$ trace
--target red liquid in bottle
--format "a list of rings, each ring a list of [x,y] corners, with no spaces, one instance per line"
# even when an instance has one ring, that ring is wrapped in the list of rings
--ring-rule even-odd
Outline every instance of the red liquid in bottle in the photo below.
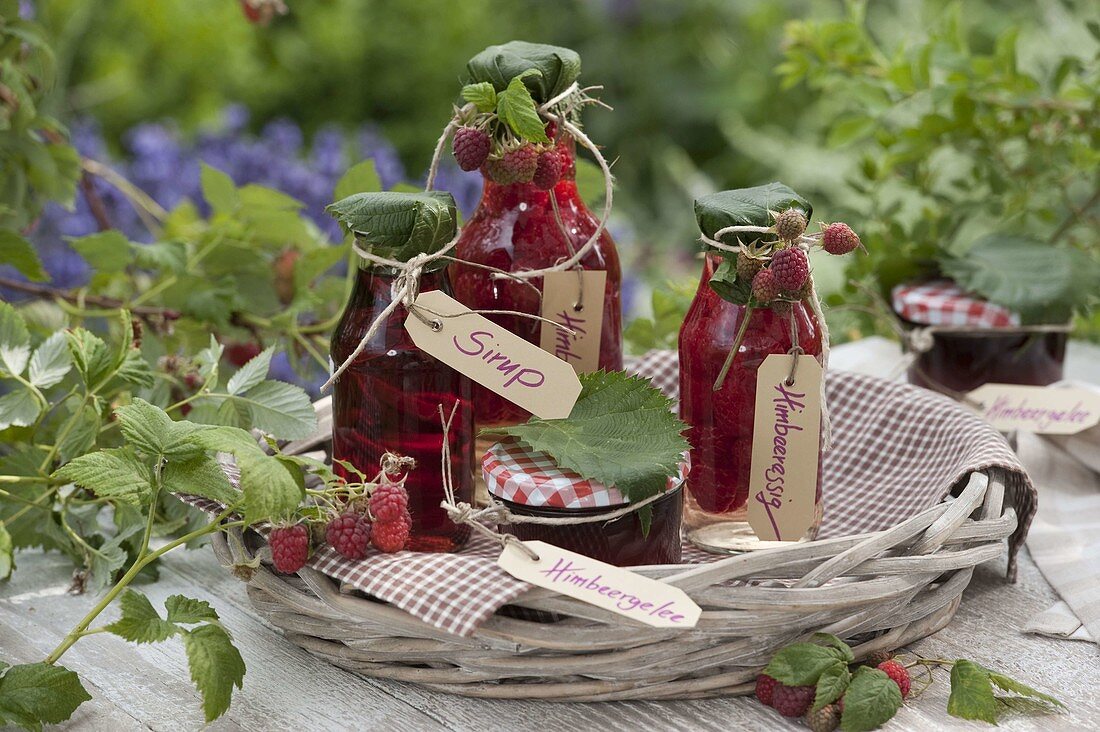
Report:
[[[448,416],[457,400],[459,406],[449,433],[450,466],[457,500],[473,503],[473,413],[470,380],[418,348],[402,325],[408,314],[404,307],[398,307],[334,386],[333,458],[349,462],[370,478],[378,472],[380,459],[386,451],[416,459],[416,467],[408,472],[406,483],[413,526],[407,548],[416,551],[452,551],[465,544],[471,528],[453,523],[439,505],[443,499],[441,453],[443,434],[438,405]],[[332,338],[332,360],[339,365],[352,352],[379,313],[391,302],[392,276],[376,268],[360,269],[352,297]],[[448,290],[443,271],[423,274],[420,291]],[[335,472],[350,481],[359,480],[336,463]]]
[[[729,515],[729,520],[744,520],[749,487],[757,378],[757,370],[769,354],[786,353],[791,349],[791,315],[795,318],[799,344],[807,354],[821,358],[821,332],[811,310],[801,303],[792,304],[791,314],[777,312],[771,308],[754,308],[736,357],[720,389],[714,392],[713,386],[732,347],[748,308],[725,301],[709,286],[709,281],[720,260],[716,255],[708,255],[697,294],[687,314],[679,335],[680,417],[691,426],[687,436],[691,447],[691,470],[687,479],[689,523],[706,523],[708,513],[713,520],[723,520],[715,514]]]
[[[584,245],[597,228],[598,220],[579,198],[575,181],[574,146],[570,139],[558,144],[567,157],[562,177],[553,190],[565,229],[570,235],[567,243],[555,218],[549,192],[530,184],[497,185],[486,175],[482,199],[472,217],[464,226],[455,253],[457,258],[511,272],[546,268],[570,257]],[[456,299],[472,309],[504,309],[536,315],[540,315],[542,278],[528,279],[529,284],[493,278],[490,271],[456,262],[450,266],[450,276]],[[585,270],[606,270],[599,366],[607,370],[622,370],[621,304],[620,297],[621,275],[618,255],[611,237],[604,231],[581,263]],[[527,420],[529,413],[489,390],[474,384],[475,419],[479,428],[515,424]],[[541,323],[535,319],[513,316],[487,315],[489,319],[533,343],[539,344]]]

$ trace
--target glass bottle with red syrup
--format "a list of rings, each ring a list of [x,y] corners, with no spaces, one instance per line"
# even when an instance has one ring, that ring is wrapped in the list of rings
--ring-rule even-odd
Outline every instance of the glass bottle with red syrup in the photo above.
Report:
[[[438,408],[441,403],[447,415],[456,401],[460,404],[448,436],[451,473],[457,501],[474,502],[472,384],[469,379],[416,347],[403,325],[409,311],[399,305],[335,384],[333,399],[333,458],[347,461],[368,476],[376,474],[382,454],[389,452],[416,459],[416,466],[406,476],[412,527],[407,548],[414,551],[441,552],[458,550],[469,537],[470,527],[453,523],[439,504],[444,499],[441,454],[443,435]],[[331,350],[334,363],[339,364],[350,355],[377,316],[391,303],[394,271],[364,263],[358,273],[350,301],[333,335]],[[444,269],[422,274],[419,291],[442,290],[450,294]],[[358,480],[336,462],[333,469],[347,480]]]
[[[688,436],[692,469],[688,476],[684,512],[685,537],[694,544],[709,551],[734,552],[765,548],[779,543],[758,540],[747,522],[747,510],[756,401],[757,371],[768,354],[787,354],[792,349],[791,322],[794,318],[798,344],[805,353],[822,360],[822,332],[810,306],[804,301],[752,308],[725,300],[711,287],[711,280],[723,259],[721,254],[707,253],[698,291],[687,313],[679,335],[680,418],[690,426]],[[745,318],[750,317],[737,352],[719,390],[714,387]],[[817,513],[809,535],[815,534],[821,515],[821,462],[819,458],[816,499]],[[764,227],[770,223],[766,217],[750,223]]]
[[[471,219],[463,226],[455,254],[456,258],[510,272],[543,269],[570,257],[585,244],[598,227],[598,220],[579,197],[575,177],[575,143],[564,134],[556,146],[564,161],[561,179],[549,192],[529,183],[496,184],[483,170],[484,186],[482,197]],[[540,315],[542,277],[523,282],[493,278],[491,271],[457,262],[451,264],[450,273],[456,299],[472,309],[504,309],[536,315]],[[604,370],[622,370],[621,272],[617,249],[605,229],[580,264],[584,270],[605,270],[607,274],[603,302],[599,365]],[[476,384],[474,388],[475,419],[479,429],[516,424],[527,420],[529,413],[500,396]],[[493,321],[533,343],[539,343],[541,323],[534,319],[510,315],[485,315]],[[564,228],[570,234],[567,241],[555,217],[551,196],[555,197]],[[496,440],[486,439],[486,446]]]

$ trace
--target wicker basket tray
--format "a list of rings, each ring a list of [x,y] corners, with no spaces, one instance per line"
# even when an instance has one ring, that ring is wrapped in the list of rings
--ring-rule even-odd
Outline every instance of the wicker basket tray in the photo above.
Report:
[[[295,576],[276,575],[263,561],[248,583],[249,598],[258,611],[293,642],[324,660],[365,676],[413,682],[435,690],[475,697],[584,702],[633,699],[684,699],[748,693],[757,674],[779,647],[822,630],[848,640],[859,659],[880,648],[891,650],[936,632],[951,620],[977,565],[999,557],[1018,522],[1014,508],[1005,504],[1005,477],[996,470],[972,473],[960,494],[886,531],[801,543],[697,564],[642,567],[635,571],[679,586],[704,610],[697,627],[689,631],[650,628],[549,590],[533,589],[493,616],[470,637],[458,637],[439,630],[393,606],[344,589],[333,579],[308,567]],[[258,533],[237,533],[234,541],[215,533],[214,550],[225,567],[270,555]]]

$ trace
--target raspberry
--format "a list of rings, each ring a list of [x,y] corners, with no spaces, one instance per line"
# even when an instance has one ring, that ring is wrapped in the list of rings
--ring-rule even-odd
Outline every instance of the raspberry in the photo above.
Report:
[[[778,215],[775,224],[776,232],[780,239],[786,241],[795,241],[805,232],[807,221],[801,212],[793,208],[789,208]]]
[[[834,255],[843,255],[849,253],[860,246],[861,242],[857,234],[846,224],[838,222],[827,225],[824,230],[822,236],[822,248],[827,252]]]
[[[376,521],[373,528],[371,540],[375,547],[384,553],[392,553],[402,550],[408,540],[411,527],[411,517],[406,510],[396,520],[386,521]]]
[[[764,673],[757,676],[755,690],[755,696],[761,703],[767,706],[772,706],[774,692],[779,682]]]
[[[365,557],[370,544],[371,532],[371,523],[361,514],[349,511],[335,518],[328,523],[325,534],[327,542],[342,556],[350,560],[358,560]]]
[[[907,697],[910,691],[911,685],[911,679],[908,670],[898,661],[892,659],[879,664],[875,667],[883,671],[898,685],[903,699]]]
[[[788,291],[797,291],[805,285],[809,277],[809,265],[807,255],[799,248],[788,248],[776,252],[772,258],[771,268],[776,282],[781,289]]]
[[[299,524],[274,528],[268,536],[268,541],[271,548],[273,564],[278,571],[285,574],[294,574],[305,565],[309,555],[309,535],[308,528],[303,524]]]
[[[532,182],[537,187],[543,190],[549,190],[554,187],[561,177],[562,167],[561,157],[556,149],[551,149],[538,155],[536,168]]]
[[[779,286],[771,269],[761,269],[754,277],[752,281],[751,293],[754,300],[761,304],[765,304],[769,303],[777,297],[779,293]]]
[[[882,650],[873,652],[865,659],[861,663],[868,666],[875,667],[892,659],[893,655],[887,651]]]
[[[489,154],[491,146],[491,140],[488,134],[482,130],[470,127],[460,127],[454,134],[452,142],[453,154],[461,169],[465,171],[477,170],[485,161]]]
[[[524,146],[505,152],[500,158],[488,160],[488,171],[492,179],[499,184],[525,183],[531,181],[536,171],[538,160],[538,154],[533,146],[529,145]]]
[[[814,732],[831,732],[839,726],[841,714],[839,707],[835,704],[829,704],[816,711],[809,711],[805,714],[804,721],[806,725]]]
[[[773,694],[774,708],[782,715],[788,717],[802,717],[813,702],[816,690],[814,686],[789,686],[782,684],[777,684]]]
[[[737,279],[751,282],[756,274],[765,266],[765,260],[750,257],[742,253],[738,253],[736,261],[736,267]]]
[[[399,519],[408,508],[408,495],[406,490],[402,485],[394,483],[384,483],[373,491],[370,497],[369,507],[372,516],[379,522],[391,522]]]

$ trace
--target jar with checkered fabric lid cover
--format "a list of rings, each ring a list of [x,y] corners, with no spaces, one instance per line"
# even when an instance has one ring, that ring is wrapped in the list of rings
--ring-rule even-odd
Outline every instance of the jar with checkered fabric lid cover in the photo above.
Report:
[[[686,538],[702,549],[719,552],[747,551],[777,544],[759,540],[748,523],[748,503],[755,420],[758,369],[770,354],[787,354],[794,346],[822,361],[822,330],[804,292],[787,292],[772,284],[770,291],[754,292],[753,283],[758,273],[769,273],[769,258],[785,246],[774,233],[749,231],[720,236],[719,232],[733,225],[774,230],[775,213],[794,208],[807,220],[813,209],[806,200],[780,183],[760,187],[721,192],[697,199],[695,209],[704,238],[730,246],[722,249],[708,245],[699,286],[679,333],[680,418],[689,425],[692,470],[686,482],[684,530]],[[808,535],[814,535],[821,518],[820,461],[819,453],[815,518]]]
[[[352,362],[335,383],[333,395],[333,465],[335,472],[351,482],[360,479],[341,462],[346,462],[371,479],[378,471],[381,458],[388,452],[415,460],[414,466],[390,477],[405,480],[412,524],[407,549],[418,551],[454,551],[466,544],[471,528],[453,523],[440,504],[444,497],[441,451],[444,437],[439,411],[440,404],[448,413],[457,402],[458,407],[447,438],[457,500],[472,502],[474,493],[473,416],[471,380],[417,347],[403,325],[410,312],[398,303],[357,354],[355,350],[372,325],[394,301],[401,275],[397,270],[362,260],[349,302],[333,334],[330,351],[335,365],[354,355]],[[450,194],[359,194],[334,204],[330,209],[370,252],[396,261],[407,261],[418,252],[432,253],[454,238],[456,213]],[[427,265],[419,278],[419,292],[439,290],[450,293],[443,259]],[[361,220],[340,212],[354,210]]]
[[[958,397],[986,383],[1004,383],[1043,386],[1062,380],[1069,325],[1022,325],[1020,316],[1011,310],[968,293],[950,279],[897,285],[892,292],[892,308],[907,332],[907,342],[913,358],[908,370],[908,379],[911,383]]]
[[[669,479],[667,490],[646,506],[611,519],[549,525],[523,522],[524,517],[550,518],[565,522],[588,519],[629,508],[630,503],[619,491],[559,466],[549,455],[532,449],[511,437],[491,446],[481,464],[490,496],[505,506],[518,522],[499,525],[499,530],[523,540],[539,540],[617,566],[633,566],[680,563],[681,557],[682,484],[689,465],[682,464],[680,474]],[[640,511],[650,508],[652,518],[648,531],[644,530]]]

